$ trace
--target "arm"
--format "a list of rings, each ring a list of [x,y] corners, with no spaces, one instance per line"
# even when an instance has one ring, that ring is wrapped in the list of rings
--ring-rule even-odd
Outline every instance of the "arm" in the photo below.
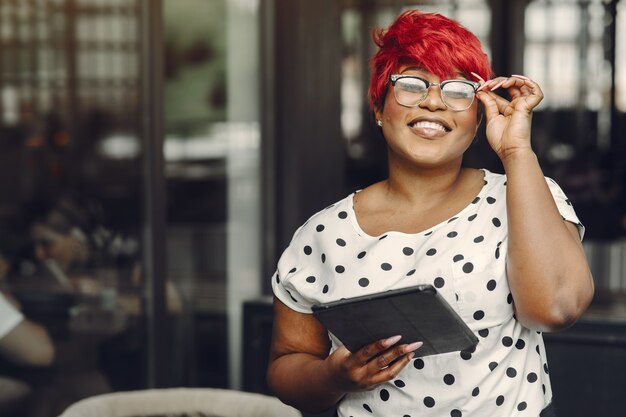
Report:
[[[0,353],[12,362],[22,365],[35,366],[47,366],[51,364],[54,358],[55,352],[54,346],[46,330],[40,325],[29,320],[25,319],[18,324],[10,331],[5,336],[0,339]]]
[[[507,211],[509,230],[509,241],[507,257],[507,275],[515,305],[516,317],[527,327],[544,331],[552,331],[565,328],[574,323],[583,313],[591,301],[594,291],[592,278],[576,226],[563,220],[558,210],[530,143],[531,111],[542,99],[543,95],[538,85],[524,77],[515,76],[508,78],[501,78],[487,82],[484,87],[506,87],[513,100],[507,100],[482,87],[478,96],[485,106],[488,140],[502,161],[507,177]]]
[[[535,155],[522,153],[510,157],[506,162],[507,182],[507,209],[509,229],[509,245],[507,263],[508,280],[515,303],[516,316],[528,327],[546,331],[563,329],[574,323],[584,312],[591,301],[594,291],[592,278],[576,226],[562,219],[541,171]]]
[[[299,409],[312,412],[321,412],[336,405],[347,392],[369,390],[381,383],[393,379],[413,356],[413,351],[419,347],[421,343],[393,346],[399,340],[392,338],[376,342],[353,354],[344,347],[340,347],[329,356],[330,343],[326,329],[310,314],[299,313],[292,310],[275,297],[274,302],[274,329],[268,369],[268,381],[274,392],[282,401]],[[374,359],[372,357],[383,351],[385,352]]]

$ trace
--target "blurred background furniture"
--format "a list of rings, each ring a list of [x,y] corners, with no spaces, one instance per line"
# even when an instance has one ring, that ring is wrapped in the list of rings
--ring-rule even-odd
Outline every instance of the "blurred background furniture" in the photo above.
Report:
[[[79,401],[68,408],[60,417],[113,417],[182,416],[227,417],[301,417],[301,413],[295,409],[286,405],[274,397],[260,394],[224,389],[196,388],[168,388],[147,390],[119,392],[96,396]]]

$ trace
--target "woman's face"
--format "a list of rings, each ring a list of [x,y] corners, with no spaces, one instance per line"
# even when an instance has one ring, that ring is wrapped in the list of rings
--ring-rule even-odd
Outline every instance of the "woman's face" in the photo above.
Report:
[[[60,233],[42,224],[34,224],[31,229],[31,235],[33,242],[35,251],[35,255],[38,260],[43,262],[50,259],[54,260],[62,270],[66,271],[74,264],[82,260],[83,244],[74,235]]]
[[[470,108],[462,111],[455,111],[448,108],[441,99],[441,89],[437,86],[431,86],[425,99],[418,105],[413,107],[402,106],[395,100],[393,88],[390,84],[386,94],[384,108],[376,112],[377,119],[382,121],[382,129],[389,148],[390,163],[408,162],[413,165],[417,164],[423,167],[440,167],[452,163],[460,163],[462,156],[474,139],[478,127],[477,112],[478,100],[475,99]],[[415,75],[435,83],[444,81],[423,69],[412,67],[404,67],[397,73],[405,75]],[[460,79],[464,77],[458,76],[451,78]]]

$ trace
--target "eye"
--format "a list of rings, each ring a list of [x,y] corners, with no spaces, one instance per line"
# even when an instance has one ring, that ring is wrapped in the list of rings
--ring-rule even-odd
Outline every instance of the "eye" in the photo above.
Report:
[[[412,92],[421,93],[427,89],[425,82],[419,79],[415,78],[402,78],[396,81],[396,85],[403,90],[408,92]]]
[[[445,84],[443,91],[445,95],[451,98],[471,98],[474,94],[474,88],[470,84],[458,81],[453,81]]]

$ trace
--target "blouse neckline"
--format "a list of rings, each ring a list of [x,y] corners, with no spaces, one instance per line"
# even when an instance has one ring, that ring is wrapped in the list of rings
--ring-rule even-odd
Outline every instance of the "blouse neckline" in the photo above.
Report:
[[[449,223],[457,218],[462,216],[474,206],[477,199],[482,199],[486,191],[486,186],[488,183],[488,177],[492,173],[486,169],[482,168],[480,169],[484,174],[483,179],[484,183],[478,193],[473,200],[459,211],[450,217],[424,230],[414,233],[409,233],[393,230],[387,231],[375,236],[369,234],[362,229],[359,223],[354,207],[354,196],[361,191],[360,189],[349,195],[347,200],[349,219],[353,227],[359,236],[369,239],[379,239],[379,240],[388,235],[394,235],[410,237],[427,236],[431,235],[435,230]]]

